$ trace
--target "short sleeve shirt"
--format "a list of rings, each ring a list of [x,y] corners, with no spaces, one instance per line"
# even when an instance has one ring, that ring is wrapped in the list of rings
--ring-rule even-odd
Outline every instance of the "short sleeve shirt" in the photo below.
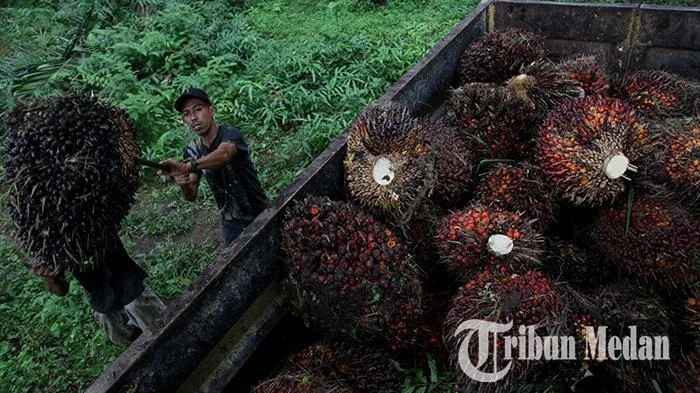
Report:
[[[217,136],[209,147],[205,146],[199,138],[189,143],[184,152],[184,161],[193,162],[209,154],[217,149],[223,141],[234,144],[237,148],[238,152],[230,162],[223,166],[215,169],[204,169],[197,172],[200,176],[204,177],[211,188],[222,219],[227,220],[251,220],[261,212],[267,206],[268,200],[260,184],[257,172],[253,165],[247,145],[241,131],[234,127],[224,125],[220,125]]]

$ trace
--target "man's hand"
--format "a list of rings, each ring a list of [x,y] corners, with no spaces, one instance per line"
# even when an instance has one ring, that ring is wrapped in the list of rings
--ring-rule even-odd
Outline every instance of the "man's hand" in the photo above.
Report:
[[[189,165],[185,163],[173,160],[174,159],[169,159],[158,162],[163,168],[158,171],[158,174],[162,176],[170,176],[176,178],[176,182],[178,176],[187,175],[189,174]]]
[[[43,277],[48,291],[58,296],[64,296],[68,293],[70,285],[63,275],[63,272],[43,266],[33,265],[32,270],[34,274],[40,277]]]
[[[175,181],[178,185],[183,186],[194,184],[196,183],[198,177],[196,174],[192,173],[185,173],[187,174],[178,175],[174,177]]]

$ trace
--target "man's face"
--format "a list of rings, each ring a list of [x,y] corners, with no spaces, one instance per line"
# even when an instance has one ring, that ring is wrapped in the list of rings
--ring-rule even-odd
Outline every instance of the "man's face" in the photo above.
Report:
[[[186,101],[182,110],[183,119],[197,134],[202,135],[206,134],[212,126],[215,112],[214,108],[202,100],[197,98],[193,98]]]

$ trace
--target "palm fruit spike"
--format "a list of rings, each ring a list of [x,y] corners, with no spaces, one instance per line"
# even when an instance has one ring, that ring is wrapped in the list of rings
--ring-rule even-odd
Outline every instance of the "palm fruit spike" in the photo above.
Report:
[[[569,74],[570,78],[578,81],[585,92],[585,95],[592,95],[603,96],[607,95],[610,87],[606,76],[601,67],[596,56],[590,55],[580,55],[578,56],[569,58],[563,61],[559,67]]]
[[[593,225],[591,232],[593,238],[602,250],[621,268],[641,280],[668,288],[689,284],[700,278],[700,274],[694,260],[700,248],[700,233],[693,221],[693,214],[684,208],[660,199],[643,197],[635,201],[632,209],[628,235],[625,234],[627,211],[625,206],[604,210]]]
[[[352,200],[371,213],[388,217],[390,221],[403,225],[409,221],[416,209],[428,196],[435,182],[432,161],[425,146],[421,121],[413,117],[406,108],[390,103],[385,103],[371,107],[351,126],[347,144],[347,153],[345,162],[348,184]]]
[[[651,150],[651,140],[647,125],[638,120],[631,109],[620,100],[590,96],[582,99],[568,101],[551,111],[540,128],[540,134],[537,144],[537,154],[542,171],[558,193],[576,205],[595,207],[613,200],[625,190],[626,171],[637,171],[637,166],[630,164]]]
[[[444,339],[452,358],[452,362],[456,369],[456,372],[469,389],[463,391],[494,392],[513,392],[515,388],[535,379],[538,373],[543,371],[542,365],[548,362],[513,360],[511,369],[505,377],[496,383],[486,383],[478,384],[462,372],[457,365],[457,354],[470,356],[472,364],[477,364],[478,339],[473,338],[467,342],[462,341],[466,332],[458,332],[459,325],[468,320],[481,320],[503,324],[512,322],[513,328],[503,335],[518,335],[520,325],[532,326],[538,336],[560,335],[566,321],[565,304],[556,287],[539,272],[530,271],[521,275],[513,274],[494,274],[488,269],[471,278],[461,289],[459,294],[454,300],[444,326]],[[503,350],[505,346],[503,337],[499,335],[496,357],[498,361],[497,370],[502,370],[509,361],[505,360]],[[490,369],[494,355],[493,346],[489,346],[487,355],[481,359],[488,359],[484,369]],[[519,353],[515,351],[511,355],[517,359]],[[488,341],[494,339],[491,334]]]
[[[476,82],[486,82],[501,83],[517,73],[521,65],[530,63],[545,56],[546,52],[542,44],[543,37],[521,29],[513,28],[493,31],[474,43],[461,55],[458,70],[461,84]]]
[[[584,97],[585,93],[578,80],[572,78],[569,73],[562,69],[558,68],[556,64],[548,60],[539,60],[522,66],[519,74],[508,80],[507,87],[521,100],[538,112],[542,117],[549,111],[565,100],[573,98],[580,98]]]
[[[289,271],[288,285],[291,289],[291,294],[305,317],[330,336],[352,336],[361,340],[374,338],[383,339],[393,348],[412,345],[417,335],[422,313],[422,295],[415,266],[403,241],[386,226],[349,203],[331,201],[326,198],[308,196],[302,201],[297,201],[288,208],[283,225],[282,238],[283,261]]]
[[[291,369],[309,370],[330,380],[339,381],[356,392],[394,393],[400,390],[404,375],[395,368],[389,353],[380,349],[351,343],[339,342],[313,344],[291,358]]]
[[[686,198],[696,203],[700,197],[700,121],[696,116],[691,118],[666,120],[653,130],[660,130],[655,137],[660,142],[655,145],[663,150],[659,157],[665,172],[673,185],[673,189],[679,191]]]
[[[693,115],[694,107],[698,94],[698,89],[679,76],[662,71],[654,70],[642,70],[630,73],[626,77],[618,76],[612,80],[612,88],[614,95],[620,97],[625,100],[641,114],[648,117],[678,117],[688,115]]]
[[[16,228],[16,235],[24,249],[35,256],[34,264],[54,270],[82,269],[101,256],[105,239],[117,232],[133,201],[139,182],[139,171],[135,161],[139,154],[135,132],[123,111],[112,107],[91,96],[67,96],[62,98],[37,100],[17,105],[8,115],[7,123],[9,132],[6,141],[4,163],[9,191],[9,210]]]
[[[448,125],[443,120],[426,123],[425,137],[428,148],[435,158],[435,169],[437,180],[433,193],[433,198],[441,205],[447,207],[457,206],[464,202],[467,197],[472,180],[472,174],[474,167],[475,156],[471,150],[470,144],[458,130]]]
[[[456,211],[445,219],[439,227],[437,234],[438,249],[449,273],[458,279],[466,280],[476,272],[488,267],[502,269],[511,269],[517,272],[521,272],[539,264],[542,251],[543,237],[532,229],[532,222],[525,219],[521,214],[493,209],[483,205],[474,205],[465,210]]]
[[[258,385],[252,388],[251,393],[352,393],[352,390],[338,383],[330,381],[312,373],[298,373],[296,374],[284,374],[262,382]]]
[[[575,245],[565,241],[559,240],[547,240],[546,245],[545,252],[543,260],[544,270],[549,278],[556,281],[565,281],[575,288],[580,289],[594,288],[609,281],[615,277],[615,271],[607,259],[601,257],[593,253],[588,253],[583,249]]]
[[[515,165],[500,163],[483,173],[477,191],[478,200],[483,204],[496,209],[517,212],[524,212],[526,216],[535,219],[532,226],[541,233],[554,222],[554,195],[552,187],[543,181],[542,174],[539,168],[526,163]]]
[[[503,158],[524,156],[528,151],[527,145],[531,138],[530,132],[534,124],[534,113],[510,91],[503,87],[492,84],[480,83],[471,83],[452,91],[448,102],[445,120],[448,125],[456,128],[468,138],[477,153],[477,158]]]

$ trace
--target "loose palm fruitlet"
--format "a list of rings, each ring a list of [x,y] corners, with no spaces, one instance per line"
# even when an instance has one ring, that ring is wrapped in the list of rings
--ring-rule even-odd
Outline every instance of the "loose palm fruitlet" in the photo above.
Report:
[[[541,168],[549,181],[560,195],[574,204],[581,206],[596,207],[613,200],[625,191],[625,172],[636,171],[637,167],[631,163],[650,152],[652,143],[647,124],[640,122],[631,108],[620,100],[590,96],[582,99],[568,101],[551,111],[540,128],[540,133],[537,145],[537,154]]]
[[[434,164],[437,180],[432,197],[436,201],[442,206],[451,207],[460,205],[467,199],[472,181],[472,176],[476,159],[469,142],[455,127],[447,125],[443,120],[426,123],[425,139],[429,150],[435,158]]]
[[[422,122],[411,115],[408,109],[392,103],[382,103],[369,108],[351,127],[347,142],[347,155],[344,163],[350,192],[352,200],[371,213],[386,217],[391,221],[401,225],[408,222],[418,207],[426,200],[434,185],[435,181],[432,157],[428,155],[423,136]]]
[[[628,102],[641,114],[647,117],[677,117],[689,115],[693,115],[699,102],[700,90],[677,75],[657,70],[639,70],[624,76],[617,75],[612,81],[612,93]]]
[[[584,97],[585,93],[578,80],[572,78],[569,73],[561,69],[554,63],[548,60],[539,60],[522,66],[518,75],[511,78],[507,83],[507,88],[514,92],[517,97],[534,110],[542,117],[549,111],[565,100],[573,98],[580,98]]]
[[[607,96],[610,86],[608,80],[597,58],[592,55],[580,55],[578,56],[569,58],[561,62],[559,67],[569,74],[570,78],[578,81],[585,92],[586,97],[587,95]]]
[[[139,171],[135,161],[139,155],[134,128],[123,111],[112,107],[89,95],[29,101],[13,108],[7,119],[8,133],[6,141],[4,163],[9,191],[9,211],[16,228],[16,234],[25,250],[35,255],[35,265],[57,270],[82,269],[102,255],[105,239],[117,232],[133,201],[139,182]]]
[[[654,127],[654,137],[659,141],[655,145],[660,152],[658,158],[663,167],[665,173],[669,179],[673,190],[681,194],[683,199],[697,203],[700,198],[700,121],[696,116],[683,119],[670,119],[663,122]]]
[[[496,209],[514,212],[523,212],[527,217],[537,219],[533,223],[533,227],[540,232],[544,231],[555,221],[554,214],[554,192],[551,186],[543,180],[542,174],[538,167],[523,162],[517,165],[499,163],[489,170],[482,174],[477,191],[477,197],[480,203]]]
[[[590,231],[592,237],[602,251],[619,266],[640,280],[668,288],[690,284],[700,279],[700,272],[696,261],[700,250],[700,232],[695,222],[693,213],[682,207],[661,199],[646,197],[642,197],[634,202],[631,213],[628,234],[626,230],[627,210],[625,206],[604,210],[594,224]]]
[[[517,336],[524,333],[520,329],[520,325],[534,329],[534,334],[539,336],[554,335],[565,335],[564,329],[566,321],[565,303],[557,288],[539,272],[529,271],[521,275],[515,274],[495,274],[486,269],[468,281],[454,300],[444,326],[444,339],[452,357],[452,363],[458,376],[468,388],[462,391],[469,392],[512,392],[534,380],[548,362],[535,360],[523,360],[519,355],[519,348],[514,349],[504,341],[503,335]],[[494,370],[504,370],[507,364],[511,364],[510,372],[496,383],[478,383],[465,375],[458,365],[458,357],[468,357],[473,365],[477,365],[479,359],[486,362],[480,369],[489,373],[493,368],[494,351],[499,365]],[[465,338],[469,330],[467,321],[485,321],[502,324],[512,324],[512,328],[499,335],[489,334],[488,342],[498,341],[498,346],[490,345],[486,348],[487,353],[480,353],[478,334]],[[505,350],[507,346],[511,350],[511,360],[505,360]]]
[[[522,64],[528,64],[547,55],[543,45],[543,37],[521,29],[512,28],[503,30],[497,30],[488,34],[473,44],[461,54],[457,72],[460,78],[460,84],[475,82],[486,82],[501,83],[516,75]]]
[[[417,269],[412,260],[403,241],[386,226],[349,203],[330,201],[329,199],[309,196],[302,201],[296,201],[287,211],[283,225],[282,238],[283,260],[289,271],[288,285],[304,316],[315,322],[322,331],[332,336],[351,336],[362,340],[383,339],[392,347],[410,346],[417,335],[422,313],[422,293],[417,277]]]
[[[400,391],[404,376],[395,366],[389,353],[381,349],[345,342],[330,342],[313,344],[291,358],[291,369],[309,370],[315,374],[321,375],[330,380],[336,380],[351,388],[353,392],[362,393],[392,393]]]
[[[337,382],[333,382],[315,374],[311,373],[298,373],[296,374],[284,374],[262,382],[251,390],[251,393],[353,393],[353,391]]]
[[[452,91],[447,106],[445,120],[448,125],[457,129],[467,137],[477,154],[477,159],[488,158],[505,158],[526,156],[529,150],[528,145],[532,137],[531,132],[535,123],[535,113],[523,102],[516,97],[514,93],[504,87],[485,83],[471,83]]]
[[[502,269],[522,272],[540,264],[542,249],[543,237],[532,228],[532,221],[527,220],[522,214],[493,209],[483,205],[473,205],[467,209],[456,211],[444,219],[437,232],[438,248],[442,259],[446,264],[449,273],[460,280],[467,280],[476,273],[486,268]]]

